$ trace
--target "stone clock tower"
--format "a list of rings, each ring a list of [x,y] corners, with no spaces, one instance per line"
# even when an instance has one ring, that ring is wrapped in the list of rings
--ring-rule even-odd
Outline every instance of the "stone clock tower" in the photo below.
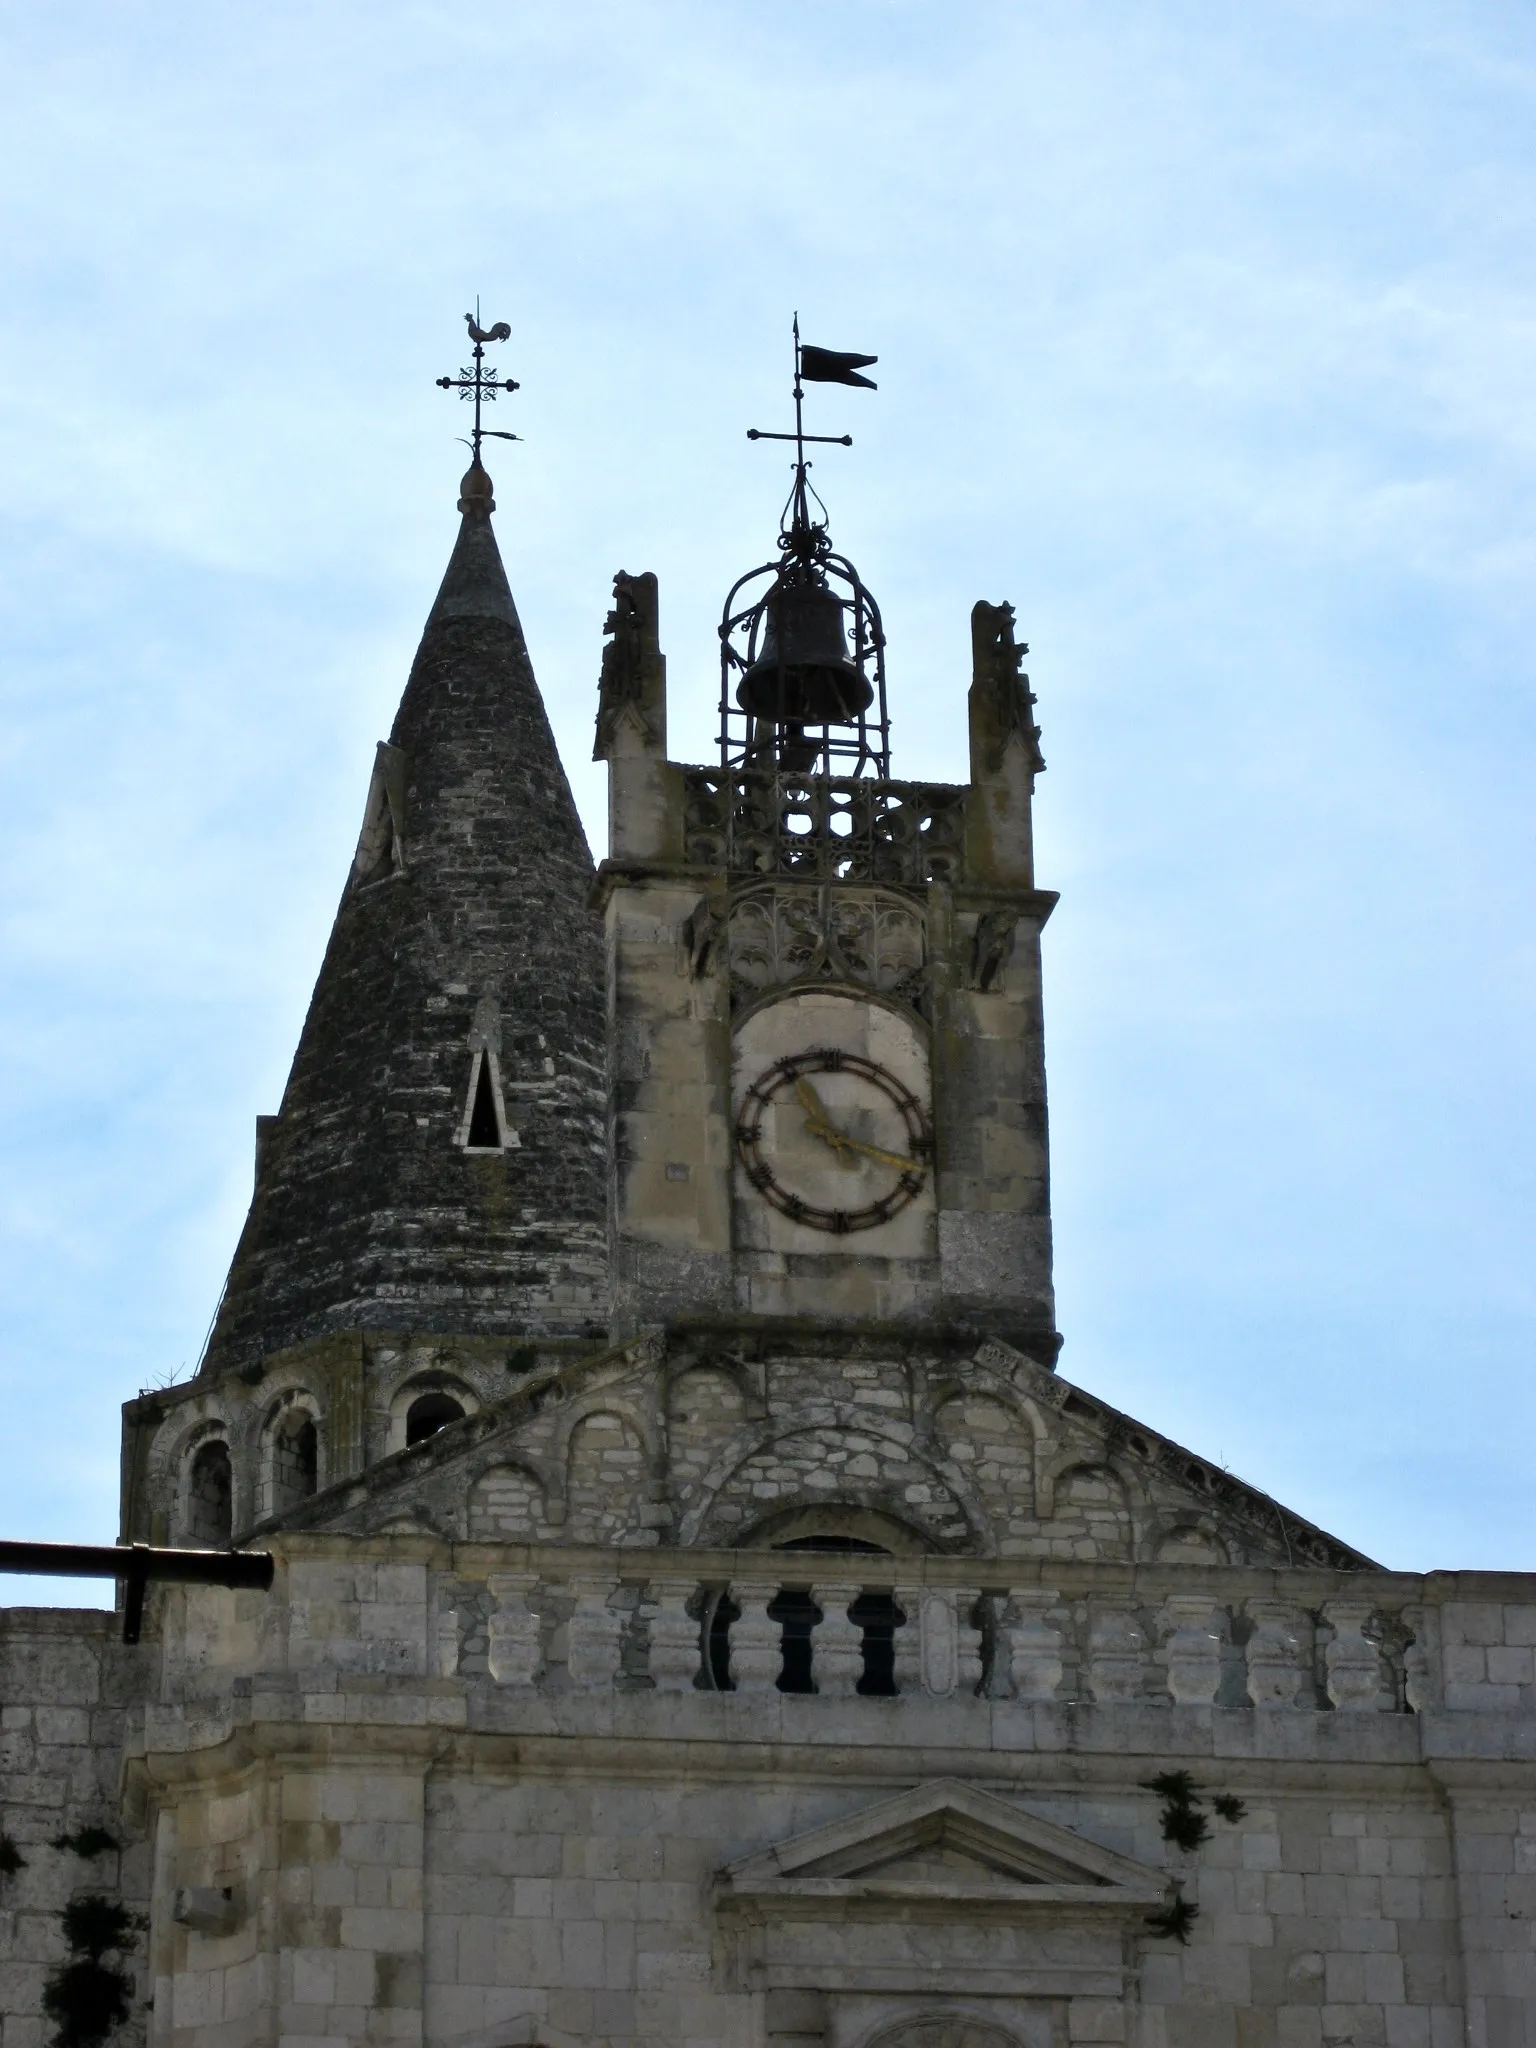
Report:
[[[665,680],[654,577],[619,575],[608,625],[596,753],[610,765],[610,852],[597,886],[605,918],[611,1051],[611,1243],[616,1334],[697,1312],[999,1332],[1045,1364],[1055,1359],[1039,933],[1057,898],[1035,887],[1031,835],[1033,780],[1043,765],[1010,607],[978,604],[973,613],[969,785],[892,779],[880,615],[872,596],[816,519],[801,462],[780,540],[780,557],[735,586],[721,625],[720,761],[711,768],[667,760]]]
[[[656,579],[618,576],[601,661],[596,751],[610,769],[610,850],[594,871],[502,566],[479,449],[460,490],[461,525],[392,729],[359,773],[361,833],[286,1088],[258,1129],[254,1194],[198,1374],[125,1407],[122,1530],[127,1541],[270,1551],[271,1593],[161,1587],[131,1648],[109,1613],[0,1610],[0,2048],[146,2042],[149,2048],[1453,2048],[1536,2048],[1536,1587],[1524,1574],[1397,1574],[1055,1370],[1039,932],[1056,899],[1035,886],[1030,829],[1038,734],[1008,606],[973,610],[966,784],[892,777],[881,614],[810,493],[801,444],[776,559],[741,579],[723,607],[719,758],[704,767],[669,760]],[[475,412],[495,391],[482,354],[508,331],[471,324]]]

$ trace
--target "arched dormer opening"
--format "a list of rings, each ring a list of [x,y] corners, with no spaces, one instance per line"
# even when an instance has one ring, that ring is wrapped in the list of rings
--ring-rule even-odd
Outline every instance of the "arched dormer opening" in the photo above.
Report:
[[[183,1523],[187,1542],[194,1547],[226,1548],[232,1540],[233,1476],[228,1444],[221,1436],[203,1440],[190,1454],[186,1474]]]
[[[405,1413],[405,1441],[408,1448],[424,1441],[452,1423],[463,1419],[467,1411],[460,1400],[444,1389],[434,1389],[418,1395],[410,1404]]]
[[[273,1429],[270,1448],[270,1492],[271,1512],[279,1513],[310,1497],[317,1491],[319,1454],[317,1425],[314,1416],[304,1409],[293,1409],[283,1416]]]
[[[439,1369],[413,1372],[396,1389],[390,1400],[386,1456],[417,1446],[464,1417],[477,1413],[482,1403],[469,1385],[453,1373]]]

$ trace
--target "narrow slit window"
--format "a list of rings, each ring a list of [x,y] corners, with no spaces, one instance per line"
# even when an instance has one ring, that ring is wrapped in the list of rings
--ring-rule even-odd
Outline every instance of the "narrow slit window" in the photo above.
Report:
[[[472,1083],[473,1093],[465,1145],[469,1150],[501,1150],[504,1139],[490,1056],[483,1049],[478,1057]]]

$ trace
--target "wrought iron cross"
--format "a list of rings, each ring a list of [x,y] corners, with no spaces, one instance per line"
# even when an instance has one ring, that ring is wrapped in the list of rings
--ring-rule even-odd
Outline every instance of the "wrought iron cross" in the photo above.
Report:
[[[508,322],[498,322],[488,329],[481,328],[478,297],[475,312],[464,316],[473,345],[473,365],[462,369],[457,378],[443,377],[436,380],[440,388],[458,390],[462,401],[473,399],[475,414],[470,443],[476,463],[480,461],[480,443],[486,436],[514,441],[522,438],[514,433],[482,428],[482,402],[492,402],[503,392],[509,394],[521,387],[509,376],[502,377],[495,368],[487,369],[484,364],[485,344],[510,340],[511,330]]]

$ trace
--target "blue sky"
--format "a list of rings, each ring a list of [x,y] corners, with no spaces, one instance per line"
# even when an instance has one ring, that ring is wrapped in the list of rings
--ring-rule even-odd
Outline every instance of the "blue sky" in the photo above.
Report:
[[[770,552],[784,456],[742,429],[782,424],[789,313],[821,344],[880,352],[879,393],[818,392],[815,425],[856,435],[816,467],[836,535],[877,591],[889,631],[896,772],[962,778],[969,607],[980,596],[1016,604],[1045,728],[1038,867],[1063,898],[1045,941],[1063,1371],[1398,1567],[1535,1567],[1532,772],[1536,740],[1536,14],[1529,5],[1313,4],[686,4],[233,4],[0,5],[0,682],[6,888],[0,901],[0,1531],[52,1539],[114,1535],[119,1402],[195,1363],[250,1189],[254,1116],[275,1107],[357,829],[369,773],[453,536],[462,416],[432,380],[463,362],[462,308],[511,321],[517,447],[496,454],[500,538],[552,719],[599,852],[603,788],[588,758],[602,622],[615,569],[659,573],[675,753],[709,758],[718,606],[734,577]]]

